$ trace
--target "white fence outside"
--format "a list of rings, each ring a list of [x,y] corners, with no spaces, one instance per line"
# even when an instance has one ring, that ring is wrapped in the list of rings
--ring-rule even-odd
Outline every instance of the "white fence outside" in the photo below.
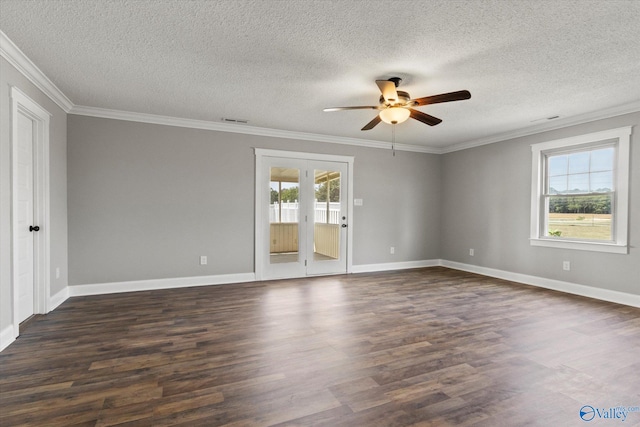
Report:
[[[280,205],[276,202],[270,205],[269,210],[269,217],[270,223],[300,223],[300,213],[299,202],[284,202]],[[340,202],[329,202],[329,210],[327,213],[327,203],[315,201],[314,222],[319,223],[340,224]],[[329,214],[328,221],[327,220],[327,214]]]

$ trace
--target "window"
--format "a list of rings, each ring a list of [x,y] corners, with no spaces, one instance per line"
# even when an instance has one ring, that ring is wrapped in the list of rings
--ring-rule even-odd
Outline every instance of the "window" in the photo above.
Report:
[[[532,192],[531,215],[531,245],[619,253],[627,253],[627,233],[630,127],[616,129],[532,145]]]

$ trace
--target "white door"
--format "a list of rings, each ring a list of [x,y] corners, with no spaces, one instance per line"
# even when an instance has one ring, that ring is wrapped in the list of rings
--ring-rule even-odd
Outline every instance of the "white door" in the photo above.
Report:
[[[261,249],[263,255],[264,263],[263,268],[266,278],[277,278],[300,277],[306,275],[306,265],[305,244],[307,234],[305,228],[306,202],[302,189],[306,187],[305,162],[296,159],[268,157],[264,159],[261,189],[264,203],[261,214],[263,219],[264,227],[262,231],[264,237]]]
[[[33,168],[34,128],[34,120],[18,112],[17,122],[18,121],[16,140],[16,177],[15,189],[16,193],[15,199],[17,204],[16,217],[14,223],[15,246],[14,251],[14,265],[16,269],[14,277],[17,282],[18,316],[18,321],[21,322],[34,314],[34,232],[29,229],[33,226],[34,210],[34,172]]]
[[[319,161],[293,158],[263,157],[260,170],[262,175],[257,183],[262,196],[257,198],[263,203],[257,214],[262,216],[261,238],[256,239],[260,253],[257,259],[261,260],[260,277],[266,279],[300,277],[324,274],[338,274],[347,272],[348,222],[348,163],[329,161]]]
[[[312,203],[309,207],[307,226],[307,275],[347,273],[346,259],[348,218],[347,213],[347,163],[320,161],[308,161],[307,170],[312,198]]]
[[[19,336],[19,324],[35,313],[43,314],[48,312],[50,289],[50,241],[49,222],[50,200],[49,171],[49,136],[50,114],[16,87],[11,87],[11,120],[12,124],[11,155],[12,194],[11,199],[12,246],[12,285],[13,337]]]

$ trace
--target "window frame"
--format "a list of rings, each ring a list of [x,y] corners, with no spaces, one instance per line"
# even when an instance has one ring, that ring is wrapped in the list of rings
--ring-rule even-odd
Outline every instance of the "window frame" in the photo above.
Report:
[[[530,245],[537,246],[626,254],[628,253],[628,232],[630,139],[632,127],[628,126],[609,130],[539,143],[531,145],[532,157],[531,202]],[[584,240],[546,236],[544,232],[547,223],[546,206],[546,185],[547,181],[546,160],[547,155],[591,149],[608,145],[615,146],[614,165],[614,185],[612,201],[612,241]]]

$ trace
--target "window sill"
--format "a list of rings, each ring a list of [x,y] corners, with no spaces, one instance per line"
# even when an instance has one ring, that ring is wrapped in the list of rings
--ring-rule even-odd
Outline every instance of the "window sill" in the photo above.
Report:
[[[602,252],[608,253],[627,254],[628,252],[628,245],[623,245],[611,243],[604,243],[586,242],[561,240],[542,238],[531,238],[530,241],[531,246],[551,247],[555,248]]]

